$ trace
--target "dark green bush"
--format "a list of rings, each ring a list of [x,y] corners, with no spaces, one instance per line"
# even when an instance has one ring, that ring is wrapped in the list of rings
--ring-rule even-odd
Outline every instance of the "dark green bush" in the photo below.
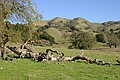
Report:
[[[45,32],[39,36],[41,37],[39,38],[43,39],[48,40],[53,43],[55,43],[54,38],[55,37],[53,37],[46,32]]]
[[[98,42],[106,43],[105,42],[105,38],[103,34],[96,34],[96,38]]]
[[[75,31],[79,30],[74,26],[70,26],[69,28],[73,30],[77,30]]]

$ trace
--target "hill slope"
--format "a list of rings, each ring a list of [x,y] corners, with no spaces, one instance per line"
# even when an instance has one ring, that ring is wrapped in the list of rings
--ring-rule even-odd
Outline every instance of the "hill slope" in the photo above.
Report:
[[[64,18],[57,17],[51,20],[43,20],[35,22],[35,25],[37,25],[37,28],[42,27],[44,27],[46,29],[47,33],[54,37],[55,38],[55,42],[58,43],[63,43],[69,40],[66,40],[70,38],[68,37],[74,32],[76,32],[80,30],[90,32],[96,34],[104,32],[102,31],[106,32],[104,31],[109,31],[110,33],[110,29],[113,29],[113,31],[118,32],[120,31],[120,21],[110,21],[102,23],[93,23],[89,21],[86,20],[86,19],[78,17],[73,19],[73,20],[68,19]]]
[[[51,27],[60,28],[58,27],[66,29],[64,28],[70,28],[74,26],[76,28],[82,29],[85,30],[97,31],[102,28],[107,28],[105,29],[111,30],[109,29],[118,30],[116,31],[120,30],[120,21],[110,21],[102,23],[93,23],[83,18],[78,17],[73,19],[73,20],[68,19],[59,17],[57,17],[51,20],[41,20],[34,23],[36,25],[40,27],[43,26],[47,25],[47,26]]]
[[[54,28],[50,28],[46,30],[48,34],[49,34],[55,38],[55,42],[58,43],[60,43],[62,41],[63,43],[64,40],[62,36],[62,34],[58,29]]]

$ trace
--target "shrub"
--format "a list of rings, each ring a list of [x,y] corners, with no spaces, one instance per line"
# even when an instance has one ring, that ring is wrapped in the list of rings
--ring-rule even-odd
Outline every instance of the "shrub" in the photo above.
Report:
[[[96,34],[96,40],[99,42],[105,43],[105,38],[103,34]]]
[[[74,30],[78,31],[78,29],[74,26],[72,26],[68,27],[72,30]]]
[[[41,37],[39,38],[43,39],[48,40],[53,43],[55,43],[54,38],[55,37],[53,37],[46,32],[45,32],[39,36]]]

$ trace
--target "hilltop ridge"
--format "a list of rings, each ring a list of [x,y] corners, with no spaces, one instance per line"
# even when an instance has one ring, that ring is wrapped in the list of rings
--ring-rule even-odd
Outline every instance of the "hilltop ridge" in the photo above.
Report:
[[[83,18],[79,17],[73,19],[69,19],[58,17],[56,17],[50,20],[40,20],[36,22],[34,22],[35,25],[41,27],[45,26],[59,28],[69,28],[73,29],[73,27],[77,29],[85,30],[96,31],[94,32],[101,30],[99,29],[105,28],[109,30],[112,29],[116,31],[119,31],[120,29],[120,21],[109,21],[101,23],[94,23],[87,20]]]

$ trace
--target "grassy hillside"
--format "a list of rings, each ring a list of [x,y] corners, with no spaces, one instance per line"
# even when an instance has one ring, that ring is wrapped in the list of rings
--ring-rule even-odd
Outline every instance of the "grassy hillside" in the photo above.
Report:
[[[62,34],[58,29],[54,28],[50,28],[46,30],[48,34],[49,34],[55,38],[55,42],[57,43],[61,43],[61,41],[64,42],[65,40],[62,35]]]
[[[107,21],[109,22],[105,22],[101,24],[108,30],[112,29],[116,32],[120,31],[120,21]]]
[[[27,59],[18,59],[14,62],[8,61],[2,61],[0,58],[0,80],[119,80],[120,78],[120,65],[116,65],[115,66],[116,62],[115,60],[119,58],[120,60],[120,56],[119,52],[115,51],[115,49],[111,49],[107,48],[106,51],[96,50],[70,50],[63,48],[54,48],[54,50],[56,50],[64,52],[66,56],[69,56],[78,55],[82,52],[84,52],[84,55],[88,57],[91,57],[92,59],[97,58],[107,61],[109,61],[113,63],[113,65],[111,67],[103,65],[89,64],[84,61],[74,62],[60,62],[58,65],[58,62],[50,62],[52,61],[46,62],[37,62]],[[36,47],[34,48],[38,51],[45,51],[46,49],[51,47]],[[111,50],[113,51],[108,51]]]
[[[71,36],[72,32],[77,32],[81,30],[81,31],[85,31],[90,32],[94,34],[103,33],[103,32],[106,33],[110,33],[110,29],[111,29],[115,32],[119,32],[120,30],[120,21],[110,21],[102,23],[93,23],[89,21],[86,20],[86,19],[78,17],[71,20],[69,19],[58,17],[55,18],[51,20],[43,20],[42,22],[42,20],[35,23],[39,26],[37,27],[42,27],[40,26],[42,25],[46,25],[46,26],[41,26],[43,27],[45,28],[48,33],[49,34],[55,38],[55,42],[58,43],[66,43],[67,41],[67,47],[68,45],[68,39],[70,39],[70,34]],[[65,38],[66,35],[67,37],[67,39],[63,39]],[[60,44],[59,46],[61,46]],[[66,47],[66,44],[65,45]]]
[[[40,27],[47,25],[49,24],[47,23],[51,20],[41,20],[34,22],[34,25],[37,26],[42,26]]]
[[[116,31],[116,32],[119,31],[120,31],[120,21],[110,21],[102,23],[94,23],[87,20],[83,18],[78,17],[70,20],[70,19],[63,18],[59,17],[57,17],[51,20],[41,20],[34,23],[35,25],[42,26],[49,25],[47,26],[55,27],[60,28],[58,27],[65,29],[66,26],[67,28],[66,29],[74,26],[75,27],[80,29],[92,31],[97,32],[103,28],[106,28],[108,30],[112,29]]]
[[[68,19],[59,17],[57,17],[55,18],[51,20],[50,19],[50,23],[56,23],[62,21],[63,23],[67,23],[65,22],[70,21]]]

